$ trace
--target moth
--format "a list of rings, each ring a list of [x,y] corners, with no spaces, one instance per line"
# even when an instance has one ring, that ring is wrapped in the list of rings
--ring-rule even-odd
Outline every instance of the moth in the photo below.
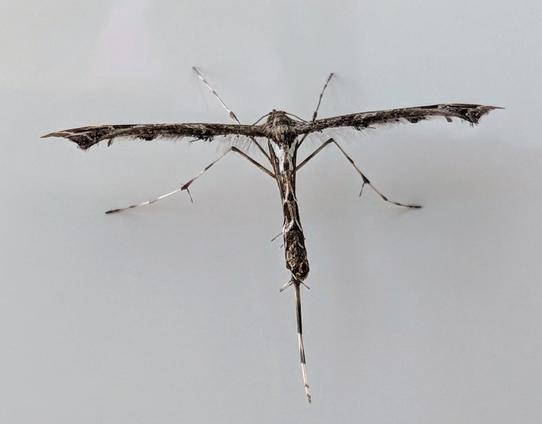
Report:
[[[210,123],[132,124],[118,124],[81,127],[52,132],[41,137],[62,137],[76,143],[79,148],[86,150],[103,141],[110,145],[116,139],[124,138],[151,141],[163,139],[180,139],[224,142],[223,136],[244,137],[261,152],[263,164],[253,158],[243,148],[231,146],[199,173],[173,191],[144,202],[117,209],[107,210],[107,214],[119,213],[132,208],[149,205],[185,190],[192,200],[189,187],[202,175],[229,153],[238,154],[267,175],[276,181],[282,204],[283,218],[282,235],[286,267],[290,274],[290,278],[281,291],[292,285],[294,294],[298,344],[304,390],[307,400],[311,402],[303,337],[301,299],[300,290],[310,272],[303,227],[301,223],[298,200],[296,196],[296,173],[307,164],[327,146],[334,146],[345,157],[361,178],[361,195],[365,186],[369,187],[384,201],[400,207],[416,209],[422,206],[399,202],[391,199],[376,188],[337,141],[332,136],[302,160],[298,162],[298,151],[309,135],[317,133],[325,133],[329,130],[348,127],[359,131],[402,122],[415,123],[440,116],[450,122],[455,118],[476,126],[484,115],[500,107],[475,104],[449,103],[356,113],[319,119],[318,113],[324,93],[334,74],[328,76],[320,92],[315,110],[308,121],[285,111],[273,110],[251,125],[241,124],[236,115],[225,103],[204,77],[197,67],[192,67],[193,71],[219,102],[232,120],[233,124]]]

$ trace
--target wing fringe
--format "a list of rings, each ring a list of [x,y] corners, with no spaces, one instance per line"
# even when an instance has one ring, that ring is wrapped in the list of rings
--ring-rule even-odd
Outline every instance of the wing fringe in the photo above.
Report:
[[[171,139],[186,138],[197,140],[212,141],[214,137],[227,135],[259,137],[264,136],[260,126],[225,124],[192,123],[194,124],[147,124],[139,125],[135,124],[113,125],[89,126],[64,130],[50,133],[43,135],[42,138],[55,137],[65,138],[77,144],[81,149],[86,150],[102,141],[107,140],[109,146],[115,138],[125,138],[138,139],[148,141],[165,138]]]
[[[493,110],[498,109],[503,109],[502,107],[485,105],[456,103],[454,104],[440,104],[376,111],[358,113],[322,119],[306,124],[300,124],[298,127],[298,134],[304,134],[321,131],[329,128],[348,127],[352,127],[358,130],[366,129],[376,125],[383,125],[404,122],[417,123],[430,118],[442,116],[450,123],[454,117],[468,122],[473,125],[478,124],[481,118]]]

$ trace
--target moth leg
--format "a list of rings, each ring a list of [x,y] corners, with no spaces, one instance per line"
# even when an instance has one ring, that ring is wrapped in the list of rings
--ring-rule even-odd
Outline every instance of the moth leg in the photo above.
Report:
[[[196,74],[201,81],[211,92],[228,114],[230,118],[238,124],[241,124],[235,113],[229,108],[221,98],[213,87],[209,83],[202,74],[200,70],[195,66],[193,66],[192,69]],[[269,155],[258,142],[254,137],[249,137],[254,144],[256,145],[266,158],[270,161]]]
[[[308,377],[304,344],[303,339],[302,316],[300,290],[300,286],[303,285],[308,288],[303,281],[296,278],[292,274],[292,278],[285,284],[281,287],[280,292],[282,292],[292,285],[294,290],[296,313],[297,332],[298,340],[298,351],[299,351],[302,376],[305,394],[309,403],[311,403],[312,398],[308,381]]]
[[[300,169],[319,153],[327,146],[331,144],[335,145],[355,169],[361,177],[363,182],[361,190],[359,195],[361,196],[365,185],[370,186],[375,192],[378,195],[385,201],[392,204],[403,207],[410,208],[421,208],[421,205],[407,204],[401,203],[390,199],[376,188],[370,181],[367,177],[358,167],[353,160],[336,141],[332,138],[330,138],[320,146],[306,158],[296,167],[296,172]]]
[[[303,340],[302,319],[301,301],[300,294],[300,288],[301,282],[298,280],[294,280],[294,288],[296,308],[297,327],[298,341],[298,345],[300,357],[301,368],[305,394],[309,403],[311,403],[311,397],[310,388],[308,382],[306,359],[304,344]]]
[[[126,207],[109,210],[104,213],[109,214],[116,213],[137,207],[150,205],[160,200],[164,199],[182,191],[187,191],[187,192],[193,202],[189,189],[192,183],[200,177],[214,165],[230,152],[234,152],[237,153],[271,177],[274,179],[275,175],[262,165],[245,153],[236,147],[233,146],[228,148],[225,152],[212,162],[196,175],[187,182],[175,190],[169,192],[150,200],[135,204]]]

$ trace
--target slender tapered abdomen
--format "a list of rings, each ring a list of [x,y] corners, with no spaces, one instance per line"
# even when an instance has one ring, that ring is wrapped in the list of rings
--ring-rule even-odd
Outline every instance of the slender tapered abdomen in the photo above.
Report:
[[[304,234],[300,219],[299,210],[295,190],[295,149],[280,145],[273,145],[272,156],[274,164],[274,168],[282,202],[284,222],[282,231],[284,243],[286,266],[295,278],[302,281],[307,277],[309,270]]]
[[[283,211],[284,217],[283,232],[286,266],[295,278],[302,281],[306,278],[309,272],[309,267],[303,231],[300,220],[298,206],[292,186],[288,185],[288,190],[283,198]]]

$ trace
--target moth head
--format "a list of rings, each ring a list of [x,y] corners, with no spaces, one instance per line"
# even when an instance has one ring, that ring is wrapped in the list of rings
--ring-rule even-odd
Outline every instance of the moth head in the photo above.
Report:
[[[267,121],[267,125],[274,126],[292,126],[295,121],[289,117],[287,113],[283,111],[273,109],[269,114]]]

